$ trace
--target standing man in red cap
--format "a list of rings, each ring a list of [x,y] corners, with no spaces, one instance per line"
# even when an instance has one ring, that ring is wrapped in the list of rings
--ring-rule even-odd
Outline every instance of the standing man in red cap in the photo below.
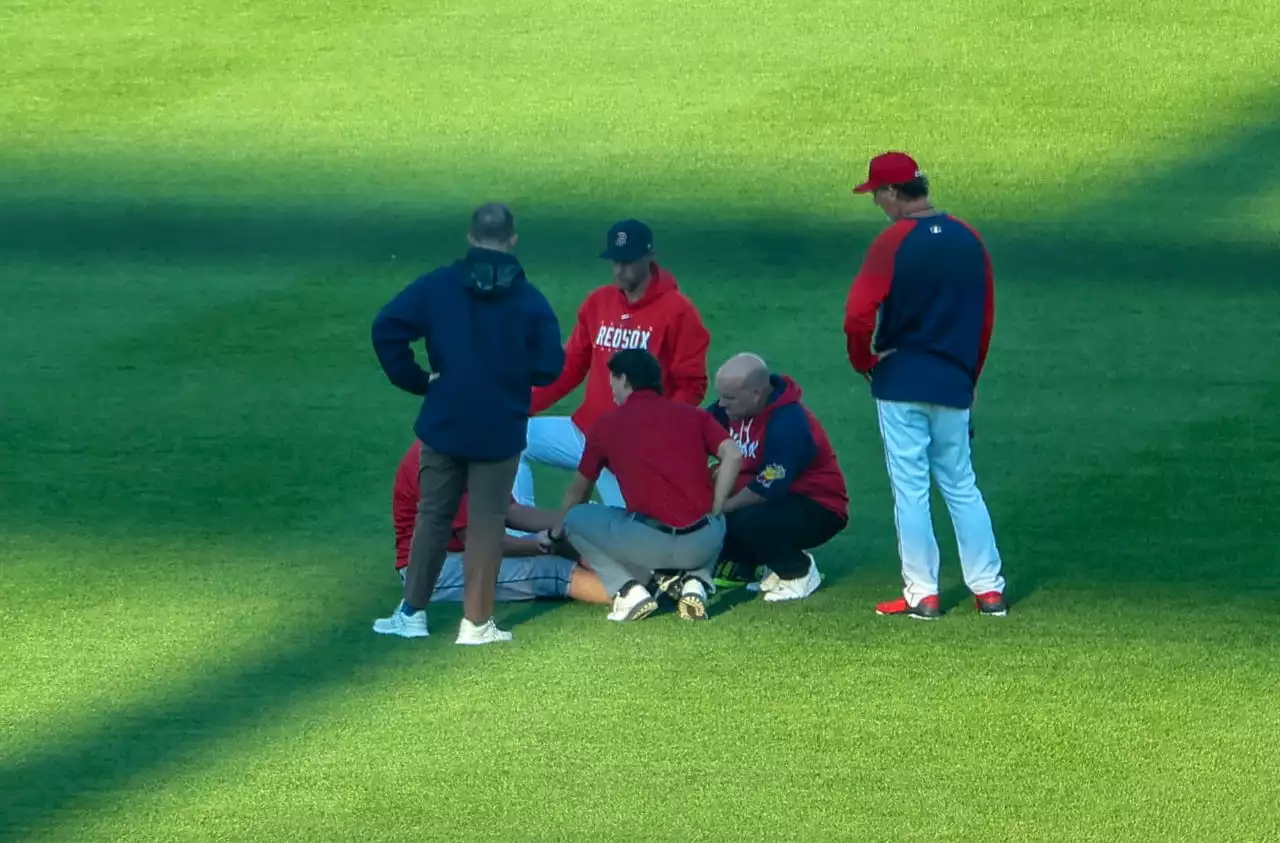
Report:
[[[955,529],[963,575],[980,613],[997,617],[1007,614],[1002,566],[988,509],[976,483],[970,452],[970,417],[977,383],[986,359],[994,322],[994,283],[990,259],[981,237],[966,223],[932,206],[927,178],[913,159],[903,152],[888,152],[871,159],[867,181],[854,188],[854,193],[869,194],[892,223],[872,243],[848,294],[844,325],[849,359],[854,369],[868,378],[877,407],[895,505],[895,519],[904,585],[903,597],[877,605],[876,613],[932,620],[941,615],[938,599],[939,552],[930,516],[931,475],[937,482]]]
[[[522,453],[515,486],[516,501],[525,506],[535,506],[532,462],[572,471],[578,467],[595,421],[615,408],[608,364],[613,355],[624,349],[642,349],[653,355],[662,367],[662,393],[675,402],[697,406],[704,399],[708,387],[707,356],[711,337],[692,301],[681,291],[674,276],[655,260],[653,231],[643,222],[628,218],[610,228],[601,258],[612,263],[613,283],[596,288],[584,301],[565,349],[566,361],[562,374],[554,383],[533,390],[531,415],[536,416],[560,400],[586,380],[585,400],[570,416],[538,416],[529,420],[526,449]],[[619,484],[611,471],[603,470],[596,485],[605,504],[616,507],[625,506]]]

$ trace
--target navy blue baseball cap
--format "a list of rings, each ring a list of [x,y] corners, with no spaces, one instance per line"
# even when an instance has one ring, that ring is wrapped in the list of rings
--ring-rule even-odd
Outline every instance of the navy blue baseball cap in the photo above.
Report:
[[[629,263],[640,259],[653,250],[653,234],[649,227],[639,220],[630,219],[615,223],[608,232],[605,251],[601,254],[602,258],[616,262]]]

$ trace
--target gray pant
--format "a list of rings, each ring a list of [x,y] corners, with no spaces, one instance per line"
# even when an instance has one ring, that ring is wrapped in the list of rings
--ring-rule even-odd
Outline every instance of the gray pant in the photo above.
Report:
[[[652,578],[654,572],[667,570],[685,572],[707,583],[712,583],[714,569],[725,538],[725,522],[723,517],[714,518],[700,530],[680,536],[667,534],[632,519],[625,510],[593,503],[574,506],[565,516],[564,527],[568,540],[580,553],[584,562],[598,573],[607,594],[614,595],[630,580],[645,584]]]

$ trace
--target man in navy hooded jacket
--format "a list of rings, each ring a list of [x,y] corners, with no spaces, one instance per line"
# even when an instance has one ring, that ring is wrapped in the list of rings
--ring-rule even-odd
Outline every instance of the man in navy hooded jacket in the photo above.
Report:
[[[547,386],[560,375],[565,361],[558,321],[545,296],[528,281],[518,260],[510,252],[517,242],[513,215],[505,205],[485,204],[474,212],[468,237],[471,247],[465,257],[415,280],[380,310],[372,326],[373,346],[383,370],[395,386],[424,398],[414,429],[423,444],[419,472],[420,498],[402,605],[391,617],[375,621],[375,632],[413,638],[428,635],[426,609],[445,560],[453,522],[464,492],[468,492],[469,537],[464,557],[464,615],[456,643],[483,644],[511,640],[511,633],[496,628],[492,614],[508,505],[526,436],[533,386]],[[424,337],[430,374],[416,362],[411,343]]]
[[[732,497],[725,503],[726,537],[722,556],[740,576],[760,575],[760,582],[752,584],[770,603],[808,598],[822,581],[811,550],[827,543],[847,526],[849,500],[844,475],[823,426],[802,402],[801,390],[790,377],[773,373],[758,355],[746,353],[733,356],[717,372],[715,383],[719,399],[707,409],[726,428],[745,456]]]

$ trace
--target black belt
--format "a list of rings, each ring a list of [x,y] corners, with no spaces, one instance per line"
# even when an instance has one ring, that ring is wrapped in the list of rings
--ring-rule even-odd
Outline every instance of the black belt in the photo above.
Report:
[[[684,535],[698,531],[710,523],[709,517],[705,516],[693,523],[683,527],[673,527],[662,522],[640,513],[630,513],[631,519],[665,534],[676,536]]]

